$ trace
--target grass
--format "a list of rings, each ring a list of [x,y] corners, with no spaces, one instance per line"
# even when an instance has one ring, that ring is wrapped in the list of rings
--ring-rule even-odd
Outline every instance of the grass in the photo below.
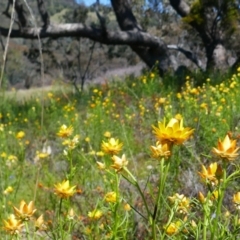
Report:
[[[239,142],[240,97],[239,72],[215,85],[212,79],[208,79],[200,88],[193,85],[196,80],[186,75],[186,83],[180,90],[172,84],[167,84],[167,78],[163,80],[153,71],[136,78],[129,77],[125,80],[91,86],[80,96],[70,91],[50,91],[39,96],[21,97],[0,95],[0,138],[1,142],[0,155],[2,165],[0,173],[2,197],[1,202],[2,214],[0,215],[2,226],[0,234],[2,239],[186,239],[239,239],[239,206],[240,202],[239,177],[239,157],[234,154],[234,139]],[[173,118],[179,123],[183,118],[183,126],[195,131],[182,143],[172,147],[167,140],[167,152],[171,151],[171,157],[166,156],[166,150],[162,157],[154,158],[150,146],[156,146],[157,139],[162,141],[162,137],[153,133],[153,127],[166,120],[166,124]],[[227,134],[232,144],[226,156],[213,154],[212,149],[217,147],[219,139],[223,140]],[[209,171],[203,175],[202,165]],[[228,156],[234,156],[234,160],[228,161]],[[114,149],[110,151],[113,140]],[[103,141],[107,147],[103,148]]]

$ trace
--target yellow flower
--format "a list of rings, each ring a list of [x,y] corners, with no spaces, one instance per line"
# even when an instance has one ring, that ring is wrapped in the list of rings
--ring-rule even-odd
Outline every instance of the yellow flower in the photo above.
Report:
[[[33,201],[30,201],[28,205],[26,203],[23,199],[20,203],[20,207],[19,209],[13,206],[15,217],[16,215],[16,218],[21,220],[22,221],[27,221],[31,219],[29,218],[33,216],[33,214],[38,210],[34,209],[34,205]]]
[[[205,203],[206,199],[202,192],[200,191],[198,194],[198,199],[202,204]]]
[[[233,195],[233,202],[235,205],[236,209],[240,210],[240,192],[237,192],[237,193]]]
[[[154,78],[155,76],[154,72],[153,74],[152,72],[150,75],[150,78]]]
[[[62,138],[66,138],[72,135],[73,131],[73,127],[71,126],[67,127],[66,125],[62,125],[60,128],[59,133],[58,131],[57,135]]]
[[[117,196],[116,192],[108,192],[105,196],[104,198],[106,202],[113,203],[115,203],[117,198]]]
[[[166,98],[159,98],[158,102],[161,104],[164,104],[166,102]]]
[[[166,143],[162,144],[158,141],[157,140],[156,146],[151,146],[150,149],[152,153],[152,157],[155,158],[163,157],[163,158],[167,159],[171,154],[169,147],[170,146]]]
[[[214,194],[212,194],[211,199],[208,199],[204,196],[202,192],[199,192],[198,195],[198,200],[201,201],[199,202],[203,204],[206,203],[207,200],[207,205],[210,206],[214,205],[213,204],[212,200],[210,200],[213,198]],[[213,200],[215,200],[214,198]]]
[[[8,195],[8,194],[13,192],[13,188],[10,186],[6,188],[3,193],[4,195]]]
[[[106,169],[106,165],[103,163],[98,161],[96,162],[98,166],[98,169],[102,170]]]
[[[37,218],[39,219],[36,219],[34,224],[35,226],[36,231],[41,230],[39,231],[43,230],[46,230],[47,228],[48,227],[44,224],[44,220],[43,215],[41,215]]]
[[[153,132],[156,136],[156,137],[160,142],[161,144],[166,143],[170,145],[175,144],[179,145],[181,144],[191,136],[194,130],[195,129],[185,128],[183,126],[183,119],[179,120],[175,118],[172,118],[166,126],[166,123],[164,118],[164,122],[158,122],[158,127],[152,126],[154,130]]]
[[[214,201],[218,199],[219,195],[218,191],[216,190],[212,192],[210,198],[213,202]]]
[[[168,197],[168,198],[172,204],[176,205],[177,206],[177,210],[179,213],[183,213],[184,214],[188,213],[188,211],[190,207],[190,199],[185,196],[182,193],[181,195],[177,193],[176,194],[170,197]]]
[[[101,211],[97,209],[94,210],[90,212],[88,212],[88,217],[92,219],[97,220],[101,218],[103,214],[102,211]]]
[[[19,131],[16,135],[17,140],[18,139],[22,139],[25,135],[26,134],[22,131]]]
[[[39,159],[43,159],[48,157],[50,155],[46,152],[42,152],[36,151],[36,158]]]
[[[5,231],[9,232],[12,235],[19,234],[21,232],[22,228],[24,225],[21,220],[16,219],[15,215],[13,214],[11,214],[8,219],[9,220],[4,220],[4,227],[3,227]]]
[[[103,152],[105,152],[107,154],[113,155],[117,154],[121,151],[123,144],[118,142],[120,141],[119,140],[114,138],[110,138],[107,143],[103,141],[101,147]]]
[[[183,119],[182,115],[178,113],[179,114],[176,114],[174,118],[180,121],[182,119]]]
[[[228,133],[222,142],[221,141],[220,139],[219,139],[217,148],[213,148],[213,153],[214,153],[222,158],[222,159],[230,161],[234,160],[239,154],[237,152],[239,149],[239,147],[236,147],[236,140],[232,140],[230,139]]]
[[[124,167],[128,165],[128,162],[125,156],[125,154],[123,154],[121,158],[115,155],[112,157],[113,163],[114,164],[110,166],[115,169],[116,169],[117,172],[121,171]]]
[[[3,158],[6,158],[7,156],[8,155],[4,152],[2,152],[0,156]]]
[[[179,232],[181,226],[181,222],[179,221],[178,220],[175,224],[175,222],[171,222],[169,225],[164,227],[165,231],[167,235],[173,235]]]
[[[13,155],[9,155],[6,161],[6,165],[9,167],[10,167],[15,164],[17,164],[15,163],[19,160],[18,159],[17,157]]]
[[[111,132],[107,131],[104,133],[104,137],[110,138],[111,136]]]
[[[124,210],[126,211],[130,211],[131,209],[131,207],[127,202],[124,206]]]
[[[96,153],[96,156],[101,157],[105,156],[104,155],[104,152],[100,151]]]
[[[73,208],[71,208],[68,213],[67,216],[67,217],[69,220],[73,220],[75,216],[75,212],[74,212]]]
[[[65,142],[64,140],[62,144],[65,145],[67,145],[68,148],[72,150],[76,148],[76,147],[79,142],[79,140],[80,136],[78,135],[76,135],[72,138],[74,139],[66,139]]]
[[[69,184],[69,180],[65,180],[67,181],[63,181],[62,183],[57,183],[59,184],[54,185],[55,187],[54,191],[56,195],[57,195],[61,198],[66,198],[70,197],[74,195],[76,191],[76,186],[70,186]]]
[[[49,98],[53,98],[54,95],[52,94],[54,93],[48,92],[47,94]]]
[[[206,168],[203,164],[202,167],[202,171],[198,173],[204,182],[208,184],[208,183],[212,183],[210,184],[213,185],[213,186],[218,184],[219,180],[220,179],[222,175],[222,171],[221,166],[217,164],[217,162],[213,163],[212,162],[206,170]]]

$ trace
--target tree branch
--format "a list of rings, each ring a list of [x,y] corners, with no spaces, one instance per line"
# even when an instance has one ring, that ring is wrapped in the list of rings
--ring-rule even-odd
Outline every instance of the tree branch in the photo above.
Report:
[[[88,38],[95,41],[106,44],[130,45],[143,46],[154,47],[165,46],[165,43],[158,38],[149,34],[144,32],[126,31],[107,31],[107,35],[104,35],[101,28],[93,27],[89,27],[80,23],[73,24],[65,24],[51,25],[46,28],[41,27],[39,28],[25,28],[21,30],[12,30],[10,37],[14,38],[37,39],[39,33],[40,38],[46,38],[75,37],[81,37]],[[3,36],[7,36],[9,28],[0,27],[0,30]]]
[[[168,45],[168,47],[167,45],[168,49],[172,50],[176,50],[184,54],[186,57],[187,58],[192,61],[192,62],[196,64],[196,66],[202,70],[204,70],[202,66],[202,62],[197,58],[196,54],[192,52],[187,50],[175,45]]]
[[[15,5],[15,9],[17,13],[18,18],[18,22],[20,26],[20,28],[23,28],[27,26],[27,22],[26,11],[24,8],[23,4],[18,1],[20,0],[16,0]],[[14,1],[11,0],[9,0],[12,5],[12,3]]]
[[[41,16],[42,20],[44,24],[43,27],[45,28],[50,25],[50,18],[48,13],[45,7],[44,0],[37,0],[38,9]]]
[[[103,32],[103,34],[105,34],[106,36],[107,32],[106,23],[106,19],[102,16],[101,15],[98,10],[99,10],[99,3],[96,3],[95,7],[95,11],[98,19],[100,23],[101,28]]]
[[[10,16],[9,10],[10,6],[12,3],[10,2],[13,2],[9,0],[7,6],[7,8],[1,13],[4,14],[7,18],[11,19],[11,14]]]
[[[2,49],[3,52],[5,49],[4,43],[2,37],[1,30],[0,33],[0,41]]]
[[[159,70],[160,75],[162,75],[168,71],[171,65],[170,61],[169,54],[166,44],[162,41],[159,40],[159,44],[154,44],[154,46],[148,45],[144,45],[147,47],[142,47],[138,45],[131,45],[131,49],[138,54],[139,57],[151,68],[157,64],[157,66]],[[132,31],[136,33],[138,36],[138,34],[142,35],[146,34],[143,31],[142,27],[138,24],[136,19],[132,12],[131,8],[129,4],[129,1],[123,0],[111,0],[112,6],[116,16],[119,25],[122,31]],[[156,38],[156,43],[157,43],[157,39]]]

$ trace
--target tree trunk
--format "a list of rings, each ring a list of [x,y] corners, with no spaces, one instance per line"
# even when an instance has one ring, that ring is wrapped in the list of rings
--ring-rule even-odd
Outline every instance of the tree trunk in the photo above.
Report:
[[[148,65],[148,67],[152,68],[155,66],[157,67],[161,76],[162,76],[167,72],[168,72],[171,67],[170,55],[167,46],[164,42],[159,39],[155,38],[159,45],[153,47],[149,47],[139,46],[130,45],[131,49]],[[130,30],[144,32],[141,26],[138,24],[136,19],[132,12],[131,8],[127,0],[111,0],[112,5],[119,25],[122,31],[128,31]]]
[[[207,71],[216,70],[224,70],[228,67],[227,60],[227,53],[225,48],[222,44],[221,33],[220,35],[221,30],[216,26],[214,26],[215,22],[214,14],[213,16],[210,15],[214,13],[210,13],[207,11],[205,11],[205,17],[204,21],[199,22],[195,21],[190,22],[191,27],[192,27],[198,32],[201,39],[205,48],[206,56],[207,60],[206,69]],[[185,0],[169,0],[170,4],[181,17],[185,17],[191,14],[191,9]],[[208,27],[213,25],[212,29]]]
[[[223,71],[227,70],[228,66],[227,59],[227,53],[225,48],[221,43],[217,43],[216,45],[215,43],[211,50],[207,48],[207,65],[206,70],[209,71]]]

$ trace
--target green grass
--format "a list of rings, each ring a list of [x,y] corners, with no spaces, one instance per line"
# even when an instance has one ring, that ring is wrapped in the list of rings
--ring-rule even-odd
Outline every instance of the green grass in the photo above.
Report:
[[[20,201],[24,200],[27,204],[32,200],[37,211],[24,225],[25,230],[13,236],[2,228],[1,239],[64,239],[137,239],[237,239],[239,235],[239,214],[232,200],[235,193],[239,192],[239,157],[230,162],[224,163],[212,153],[212,148],[217,146],[218,139],[223,140],[227,134],[239,142],[240,96],[239,73],[216,84],[212,84],[214,79],[208,80],[200,88],[193,85],[197,80],[186,76],[186,84],[181,88],[175,87],[170,78],[162,80],[156,73],[147,73],[142,76],[90,87],[80,96],[65,88],[42,93],[37,96],[35,91],[28,95],[19,95],[6,93],[0,96],[0,155],[2,167],[0,171],[1,189],[2,193],[0,221],[4,227],[4,222],[13,211],[13,206],[19,208]],[[157,140],[151,128],[164,120],[168,121],[176,116],[183,119],[183,126],[195,129],[193,135],[181,146],[174,146],[169,160],[156,160],[151,157],[150,146],[154,146]],[[102,141],[108,142],[105,132],[110,132],[112,137],[123,143],[122,151],[117,154],[120,158],[124,153],[128,161],[127,169],[116,173],[112,167],[111,156],[102,153]],[[205,185],[198,174],[204,164],[207,168],[213,162],[220,164],[227,175],[225,180],[219,182],[218,186]],[[54,193],[55,185],[65,180],[69,180],[71,186],[76,186],[77,192],[71,198],[63,199]],[[177,193],[184,194],[190,203],[186,213],[180,214],[177,200],[172,205],[167,198]],[[73,134],[65,139],[56,136],[62,125],[73,126]],[[34,222],[42,213],[44,218],[44,227],[36,232],[34,228]],[[81,137],[73,150],[69,149],[69,142],[62,145],[66,139],[71,140],[76,135]],[[108,203],[104,196],[109,192],[114,192],[118,195],[115,203]],[[103,214],[99,219],[88,215],[96,208]],[[50,155],[42,159],[37,156],[37,151],[45,152],[51,148]],[[211,200],[213,190],[218,190],[223,199]],[[204,204],[197,199],[200,190],[207,199]],[[97,162],[106,163],[107,169],[99,171]],[[16,138],[18,131],[23,131],[26,135],[22,138]],[[226,178],[233,173],[237,174],[230,179]],[[126,210],[127,204],[131,205],[131,210]],[[11,186],[13,191],[5,190]],[[157,215],[153,214],[157,207]],[[171,228],[174,234],[169,234]],[[228,210],[229,216],[224,215]],[[205,225],[210,226],[206,231]]]

